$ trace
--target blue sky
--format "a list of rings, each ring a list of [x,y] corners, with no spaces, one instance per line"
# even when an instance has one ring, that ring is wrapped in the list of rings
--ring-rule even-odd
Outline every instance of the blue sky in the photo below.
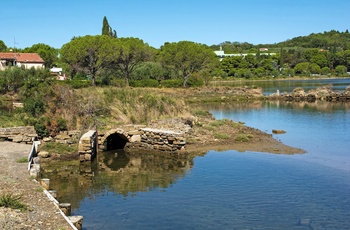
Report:
[[[209,45],[218,44],[225,41],[249,42],[254,44],[277,43],[295,37],[332,30],[338,30],[342,32],[350,28],[350,0],[344,0],[192,0],[40,0],[14,0],[8,1],[2,0],[0,6],[0,39],[9,47],[15,46],[19,48],[29,47],[37,43],[44,43],[56,48],[59,48],[75,36],[94,35],[101,34],[103,16],[106,16],[111,27],[117,31],[118,37],[137,37],[152,46],[158,48],[166,42],[176,42],[184,40],[188,40]]]

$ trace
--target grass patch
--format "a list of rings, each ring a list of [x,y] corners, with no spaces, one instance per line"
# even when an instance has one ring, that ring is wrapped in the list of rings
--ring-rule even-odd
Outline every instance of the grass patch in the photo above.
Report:
[[[27,205],[24,204],[19,201],[21,197],[22,196],[15,196],[11,194],[4,194],[0,199],[0,207],[5,207],[14,209],[18,209],[22,211],[28,210],[27,209]]]
[[[246,142],[250,140],[250,139],[254,137],[252,134],[241,134],[243,133],[239,134],[235,137],[235,141],[242,142]]]
[[[42,151],[46,151],[51,153],[64,154],[74,153],[77,152],[78,148],[77,144],[67,145],[68,144],[63,144],[55,142],[45,142],[47,143],[43,143],[40,147],[41,152]]]
[[[230,135],[223,133],[215,133],[214,136],[215,138],[220,139],[229,139],[230,137]]]
[[[210,111],[204,110],[195,110],[197,111],[193,111],[193,114],[196,116],[203,117],[207,117],[212,115],[208,112]]]
[[[18,163],[28,163],[28,158],[26,157],[22,157],[18,159],[15,161]]]
[[[224,119],[222,120],[217,120],[213,122],[210,123],[210,126],[218,127],[222,126],[226,124],[226,120]]]

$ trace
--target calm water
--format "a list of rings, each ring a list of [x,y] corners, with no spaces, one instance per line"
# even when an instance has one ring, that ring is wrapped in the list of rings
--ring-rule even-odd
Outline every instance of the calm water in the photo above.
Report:
[[[122,151],[102,153],[93,166],[86,166],[75,163],[64,162],[46,168],[44,175],[51,179],[52,188],[58,190],[59,201],[72,203],[74,215],[84,215],[83,229],[243,229],[350,229],[350,105],[342,103],[271,103],[257,102],[252,104],[239,104],[211,105],[207,107],[218,119],[226,118],[244,122],[248,125],[270,133],[272,129],[283,129],[288,133],[274,136],[286,144],[305,149],[308,153],[300,155],[275,155],[266,153],[227,151],[222,152],[210,151],[202,156],[196,157],[190,156],[183,158],[172,156],[126,154]]]
[[[311,89],[315,89],[321,86],[332,84],[333,86],[333,90],[343,92],[346,87],[350,85],[350,78],[344,78],[342,79],[327,79],[319,80],[315,79],[305,80],[273,80],[251,81],[246,81],[224,82],[213,82],[210,84],[219,86],[219,85],[242,86],[246,85],[251,87],[254,86],[262,87],[264,95],[269,95],[276,92],[277,89],[282,93],[284,92],[291,93],[295,87],[302,87],[306,91]]]

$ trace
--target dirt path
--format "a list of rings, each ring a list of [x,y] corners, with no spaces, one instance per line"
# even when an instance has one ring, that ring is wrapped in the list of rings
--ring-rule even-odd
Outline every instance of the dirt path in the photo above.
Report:
[[[27,157],[32,145],[19,144],[11,142],[0,142],[0,197],[6,194],[18,195],[21,196],[20,201],[24,204],[28,205],[28,211],[21,212],[21,211],[8,208],[0,207],[0,229],[61,229],[71,229],[69,225],[61,215],[58,209],[47,197],[44,193],[40,185],[30,178],[27,168],[28,164],[26,163],[17,163],[17,160],[21,158]]]

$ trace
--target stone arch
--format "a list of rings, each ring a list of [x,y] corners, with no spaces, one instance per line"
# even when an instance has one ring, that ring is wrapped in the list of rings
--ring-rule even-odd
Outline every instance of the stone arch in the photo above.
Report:
[[[101,148],[104,150],[110,150],[123,149],[127,142],[129,142],[128,135],[124,130],[120,129],[110,129],[101,139]]]

